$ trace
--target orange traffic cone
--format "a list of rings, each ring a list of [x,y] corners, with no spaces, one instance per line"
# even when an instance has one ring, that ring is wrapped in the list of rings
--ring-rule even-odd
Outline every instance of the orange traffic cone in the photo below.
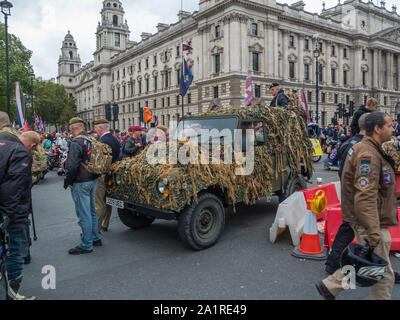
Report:
[[[292,254],[294,256],[298,258],[317,260],[326,260],[326,255],[322,249],[318,232],[317,225],[316,214],[320,214],[322,212],[326,209],[327,201],[325,194],[323,190],[319,190],[315,195],[315,198],[312,200],[310,199],[306,200],[311,203],[311,211],[307,209],[305,220],[305,222],[302,240],[300,246],[296,247]]]

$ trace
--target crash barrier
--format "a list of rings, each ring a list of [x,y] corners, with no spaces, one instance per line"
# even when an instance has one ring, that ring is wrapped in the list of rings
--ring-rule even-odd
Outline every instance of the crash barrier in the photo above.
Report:
[[[327,208],[326,218],[325,223],[324,240],[324,244],[326,248],[331,248],[339,228],[342,224],[341,208],[340,206],[335,208]],[[400,251],[400,226],[396,227],[390,227],[389,230],[391,235],[392,241],[390,251]],[[400,208],[397,208],[398,216],[400,220]],[[353,243],[356,243],[356,240],[354,238]]]
[[[316,260],[326,260],[326,255],[323,251],[321,245],[317,226],[317,222],[316,215],[320,214],[325,211],[327,204],[327,199],[324,190],[318,190],[315,195],[313,200],[310,196],[307,201],[311,209],[306,211],[306,216],[303,235],[300,246],[296,247],[292,253],[292,255],[298,258],[302,258]]]
[[[340,182],[336,182],[308,189],[298,192],[296,192],[279,205],[275,220],[270,229],[270,242],[275,243],[279,235],[283,233],[288,227],[291,235],[292,242],[295,247],[299,245],[302,235],[307,211],[311,211],[311,203],[306,200],[313,200],[316,194],[319,190],[323,190],[327,200],[327,208],[339,205],[341,197],[340,192]],[[326,210],[325,211],[317,215],[317,219],[324,219]]]
[[[400,174],[396,174],[396,195],[397,199],[400,199]]]

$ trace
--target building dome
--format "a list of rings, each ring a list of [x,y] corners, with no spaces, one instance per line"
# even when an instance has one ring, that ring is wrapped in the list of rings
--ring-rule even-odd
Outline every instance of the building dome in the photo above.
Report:
[[[65,40],[72,40],[73,42],[74,39],[69,30],[68,33],[65,37]]]

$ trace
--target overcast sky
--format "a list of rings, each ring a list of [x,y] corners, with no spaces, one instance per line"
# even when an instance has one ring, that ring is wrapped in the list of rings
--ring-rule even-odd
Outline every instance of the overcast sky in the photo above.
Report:
[[[33,51],[32,62],[37,76],[47,79],[57,76],[58,62],[62,42],[69,29],[77,44],[83,65],[93,60],[93,54],[96,43],[95,34],[102,7],[103,0],[65,0],[61,1],[49,0],[8,0],[13,3],[12,15],[9,19],[9,32],[13,33],[19,37],[27,48]],[[181,0],[122,0],[125,14],[131,33],[130,40],[140,42],[142,32],[157,33],[156,25],[160,22],[170,24],[177,22],[177,14],[180,9]],[[322,8],[322,0],[304,0],[306,4],[305,11],[321,13]],[[183,10],[191,12],[198,10],[198,0],[183,0]],[[400,12],[399,0],[386,0],[386,7],[389,11],[395,2],[398,6],[398,12]],[[339,0],[325,0],[327,9],[337,4]],[[299,0],[278,0],[278,2],[291,4]],[[4,22],[3,15],[0,15],[0,21]],[[375,5],[381,0],[374,0]]]

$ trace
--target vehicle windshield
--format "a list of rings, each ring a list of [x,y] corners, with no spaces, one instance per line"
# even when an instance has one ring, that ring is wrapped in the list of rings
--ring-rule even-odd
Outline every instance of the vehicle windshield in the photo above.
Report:
[[[229,129],[233,141],[233,138],[235,129],[237,129],[238,119],[235,117],[225,117],[223,118],[212,118],[190,119],[180,121],[174,135],[173,140],[184,138],[182,137],[191,138],[201,138],[198,140],[202,143],[209,142],[213,139],[219,139],[223,136],[225,136]],[[209,137],[212,136],[212,139]]]

